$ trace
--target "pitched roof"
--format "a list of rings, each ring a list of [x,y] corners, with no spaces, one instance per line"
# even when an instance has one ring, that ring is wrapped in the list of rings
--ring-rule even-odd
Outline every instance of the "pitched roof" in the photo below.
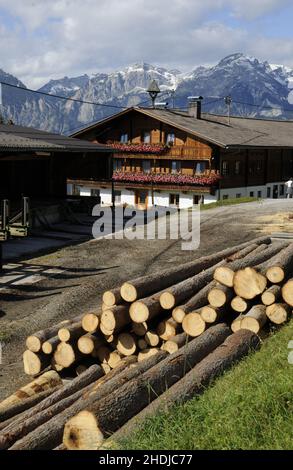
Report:
[[[129,112],[136,111],[194,135],[207,141],[224,148],[256,148],[260,147],[269,148],[293,148],[293,121],[282,121],[235,117],[230,117],[230,125],[228,125],[227,117],[208,114],[203,114],[200,120],[191,116],[185,111],[169,109],[135,108],[130,108],[105,119],[75,133],[76,136],[82,135],[86,131],[92,129],[112,120]]]
[[[43,151],[66,152],[112,152],[113,150],[106,146],[99,144],[95,144],[82,140],[57,134],[50,133],[32,128],[15,125],[1,124],[0,127],[0,151],[12,151],[16,152],[31,151]]]

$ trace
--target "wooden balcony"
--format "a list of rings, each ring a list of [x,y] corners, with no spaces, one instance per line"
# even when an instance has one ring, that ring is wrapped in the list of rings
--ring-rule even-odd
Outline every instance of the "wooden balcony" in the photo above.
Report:
[[[166,147],[156,153],[152,152],[152,153],[138,151],[137,153],[133,152],[123,151],[115,151],[114,156],[116,158],[143,159],[148,159],[165,160],[169,159],[200,160],[207,160],[211,158],[211,149],[207,148],[187,146],[182,145],[178,146],[174,145],[175,146]]]

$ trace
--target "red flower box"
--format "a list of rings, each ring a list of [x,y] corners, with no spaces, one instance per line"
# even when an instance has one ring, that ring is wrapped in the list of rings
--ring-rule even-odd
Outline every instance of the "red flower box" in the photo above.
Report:
[[[213,174],[209,176],[191,176],[179,174],[160,174],[150,173],[148,174],[140,172],[135,173],[125,172],[114,172],[112,177],[113,181],[127,182],[140,183],[149,183],[170,184],[187,185],[208,186],[212,186],[216,184],[220,179],[219,175]]]

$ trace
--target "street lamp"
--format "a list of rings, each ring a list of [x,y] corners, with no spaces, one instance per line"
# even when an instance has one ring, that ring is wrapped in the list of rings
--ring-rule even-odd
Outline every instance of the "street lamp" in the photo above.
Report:
[[[155,101],[157,97],[157,96],[161,91],[156,81],[157,80],[152,80],[150,83],[148,88],[147,91],[149,94],[151,98],[152,102],[152,107],[155,108]]]

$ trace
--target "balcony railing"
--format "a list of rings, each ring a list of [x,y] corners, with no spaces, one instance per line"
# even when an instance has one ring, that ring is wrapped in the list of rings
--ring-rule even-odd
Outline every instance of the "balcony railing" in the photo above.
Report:
[[[139,155],[144,154],[156,156],[174,157],[179,159],[184,158],[193,158],[195,159],[210,158],[211,154],[211,150],[208,148],[180,145],[149,144],[141,143],[143,144],[134,144],[114,143],[110,143],[111,147],[116,150],[115,155],[117,157],[125,157],[126,154],[131,157],[135,157],[137,153]]]
[[[175,184],[182,185],[211,186],[215,186],[218,182],[220,178],[219,174],[215,172],[208,172],[197,174],[193,176],[189,175],[184,175],[180,173],[173,173],[165,174],[159,173],[127,172],[117,171],[113,173],[113,181],[118,182],[127,182],[147,184],[153,184],[151,183],[160,184]]]

